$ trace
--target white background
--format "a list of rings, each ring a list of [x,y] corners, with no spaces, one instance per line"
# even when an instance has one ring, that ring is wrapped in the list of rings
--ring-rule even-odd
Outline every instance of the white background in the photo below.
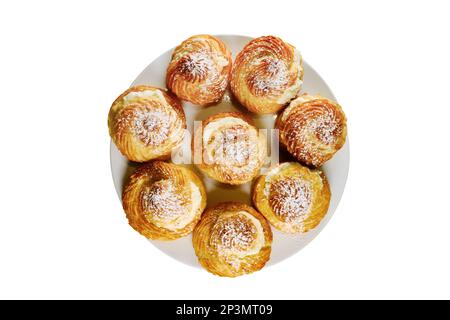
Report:
[[[450,298],[450,220],[449,199],[450,55],[448,1],[261,1],[103,1],[27,1],[1,2],[0,7],[0,270],[0,298],[247,298]],[[106,120],[110,104],[155,57],[196,33],[259,35],[275,34],[297,46],[305,58],[327,81],[347,113],[351,143],[350,175],[344,196],[333,218],[318,238],[297,255],[279,264],[249,276],[233,279],[215,277],[202,270],[183,265],[160,252],[128,226],[113,186],[109,163],[109,140]]]

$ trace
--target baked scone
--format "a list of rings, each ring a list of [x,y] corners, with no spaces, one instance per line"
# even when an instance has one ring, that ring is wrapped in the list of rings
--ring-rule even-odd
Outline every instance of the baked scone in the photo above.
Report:
[[[231,80],[231,90],[240,103],[252,112],[260,114],[275,113],[292,100],[297,95],[301,88],[304,71],[303,70],[301,55],[293,46],[274,36],[265,36],[251,40],[237,56],[234,63]]]
[[[194,162],[200,170],[211,178],[223,183],[234,185],[242,184],[252,180],[258,173],[263,164],[265,153],[266,155],[266,141],[265,136],[258,131],[243,114],[236,112],[224,112],[212,116],[203,121],[201,126],[199,126],[195,132],[193,143]]]
[[[143,165],[132,174],[124,190],[122,200],[124,209],[130,225],[141,234],[150,239],[161,240],[173,240],[191,233],[198,222],[206,205],[206,193],[203,183],[195,173],[184,167],[160,161],[154,161]]]
[[[287,162],[277,166],[257,179],[253,187],[252,198],[255,206],[269,221],[276,229],[286,233],[305,233],[317,226],[328,211],[331,195],[330,189],[326,178],[323,172],[317,169],[310,169],[295,162]]]
[[[234,277],[254,272],[260,270],[270,258],[272,239],[272,233],[269,224],[262,215],[251,207],[242,203],[232,202],[221,203],[212,208],[206,210],[193,232],[193,247],[201,265],[208,271],[216,275],[228,277]]]
[[[333,157],[333,156],[345,143],[347,132],[346,117],[341,107],[335,102],[318,95],[314,96],[303,94],[291,102],[289,106],[278,116],[275,124],[275,128],[279,129],[279,138],[281,145],[285,146],[288,152],[292,154],[296,159],[303,163],[311,166],[318,167]]]
[[[176,47],[167,70],[166,86],[181,99],[191,102],[197,105],[203,106],[217,102],[222,98],[227,87],[232,67],[231,53],[223,42],[218,38],[208,35],[197,35],[189,38]]]
[[[128,89],[115,100],[110,109],[108,117],[108,124],[110,136],[117,147],[123,155],[132,161],[139,162],[143,162],[155,159],[169,157],[173,149],[180,146],[184,137],[186,126],[185,114],[180,102],[176,97],[162,89],[150,86],[141,85]]]

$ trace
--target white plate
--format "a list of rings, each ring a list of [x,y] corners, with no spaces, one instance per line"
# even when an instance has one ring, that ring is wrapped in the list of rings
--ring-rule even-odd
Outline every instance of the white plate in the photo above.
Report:
[[[348,140],[342,149],[329,161],[322,168],[327,176],[329,181],[332,194],[330,206],[327,214],[318,227],[304,235],[298,236],[286,235],[272,228],[273,234],[273,241],[271,258],[267,265],[272,265],[281,261],[298,252],[317,236],[327,223],[336,209],[344,190],[349,168],[349,145]],[[225,201],[238,201],[250,204],[250,189],[251,183],[236,187],[230,187],[217,183],[201,174],[193,165],[192,167],[202,178],[205,183],[208,195],[208,206]],[[191,235],[171,242],[149,241],[165,253],[179,261],[192,266],[199,266],[191,242]],[[157,58],[142,72],[132,84],[132,86],[143,84],[156,86],[164,88],[166,71],[173,49],[167,51]],[[138,165],[130,162],[120,154],[115,145],[111,142],[110,154],[113,179],[116,190],[120,198],[125,183],[128,177]],[[235,105],[226,97],[221,103],[207,108],[201,108],[188,103],[183,103],[187,121],[188,128],[192,133],[193,120],[202,120],[209,116],[218,112],[235,110],[246,112],[241,106]],[[304,81],[302,92],[307,92],[313,94],[319,93],[323,96],[336,100],[328,86],[316,72],[304,60]],[[216,36],[224,41],[232,52],[233,59],[252,38],[243,36],[231,35]],[[252,115],[257,127],[262,128],[273,128],[275,116],[271,115],[261,116]],[[281,153],[280,160],[287,156]],[[225,96],[230,97],[228,91]]]

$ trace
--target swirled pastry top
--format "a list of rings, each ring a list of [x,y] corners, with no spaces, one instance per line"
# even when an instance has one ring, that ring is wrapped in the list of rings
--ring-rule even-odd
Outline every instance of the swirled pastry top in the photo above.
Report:
[[[227,112],[213,115],[202,122],[202,126],[197,129],[193,141],[194,161],[200,169],[210,177],[216,180],[224,183],[237,185],[247,182],[253,179],[258,173],[263,164],[264,157],[266,153],[266,147],[265,136],[259,133],[258,129],[251,125],[249,120],[243,114],[235,112]]]
[[[139,167],[131,177],[123,192],[123,206],[130,224],[135,230],[150,239],[165,240],[173,240],[189,234],[198,222],[206,204],[206,195],[203,183],[193,172],[186,168],[161,161],[154,161]]]
[[[223,42],[219,39],[209,35],[198,35],[189,38],[181,43],[175,50],[167,70],[166,86],[180,98],[202,106],[210,104],[219,101],[222,97],[228,84],[232,65],[231,53]]]
[[[317,167],[332,158],[335,153],[344,145],[347,133],[346,118],[342,108],[335,102],[323,97],[304,94],[292,101],[288,107],[278,116],[275,126],[279,131],[281,144],[285,146],[289,152],[296,158],[303,163]]]
[[[302,58],[300,54],[293,46],[274,36],[264,36],[253,40],[247,44],[244,48],[237,56],[234,63],[231,80],[231,88],[234,94],[239,101],[252,112],[264,114],[277,112],[279,110],[297,95],[301,88],[303,76]]]
[[[269,259],[271,250],[272,236],[271,230],[269,225],[262,215],[251,207],[244,204],[232,202],[227,202],[218,205],[205,211],[200,222],[195,229],[193,235],[193,243],[195,251],[201,265],[210,272],[217,275],[230,277],[234,277],[260,270]]]
[[[112,105],[109,113],[108,120],[109,131],[111,138],[123,155],[127,157],[130,161],[142,162],[170,155],[172,150],[180,145],[183,139],[186,126],[185,116],[181,104],[177,98],[164,90],[154,87],[142,85],[130,88],[117,98]]]
[[[327,212],[329,205],[331,195],[328,183],[326,178],[322,171],[309,169],[295,162],[288,162],[279,165],[271,170],[266,174],[259,177],[254,185],[252,197],[254,204],[257,208],[269,221],[273,226],[281,231],[288,233],[304,233],[316,227],[320,222]]]

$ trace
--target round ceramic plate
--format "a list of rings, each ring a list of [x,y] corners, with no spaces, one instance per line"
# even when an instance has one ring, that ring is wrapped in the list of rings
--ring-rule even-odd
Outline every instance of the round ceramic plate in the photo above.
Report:
[[[331,159],[322,168],[328,178],[332,194],[330,206],[327,214],[318,227],[303,235],[290,235],[284,234],[273,228],[273,241],[271,257],[267,265],[272,265],[281,261],[298,252],[317,236],[327,223],[336,209],[344,190],[349,168],[349,143],[347,138],[346,145]],[[202,174],[192,165],[187,165],[201,176],[207,189],[207,202],[209,206],[226,201],[236,201],[250,204],[251,200],[250,191],[251,183],[235,187],[218,183]],[[183,101],[188,129],[192,132],[194,120],[202,120],[211,115],[226,111],[238,111],[247,113],[246,109],[239,105],[231,98],[231,94],[227,91],[221,102],[213,106],[202,108]],[[152,244],[165,253],[179,261],[194,266],[199,266],[191,243],[192,235],[177,240],[166,242],[149,240]],[[166,69],[169,63],[173,49],[162,54],[149,65],[137,78],[131,85],[150,85],[165,88]],[[129,162],[118,150],[112,142],[110,150],[112,173],[115,187],[120,199],[125,182],[139,164]],[[301,91],[313,94],[319,93],[328,98],[336,100],[333,94],[327,85],[308,63],[304,60],[304,83]],[[252,38],[243,36],[231,35],[216,36],[224,41],[232,53],[233,59]],[[266,115],[260,116],[251,114],[257,127],[262,128],[273,129],[276,115]],[[289,160],[289,156],[280,151],[280,160]],[[301,53],[301,47],[297,47]]]

